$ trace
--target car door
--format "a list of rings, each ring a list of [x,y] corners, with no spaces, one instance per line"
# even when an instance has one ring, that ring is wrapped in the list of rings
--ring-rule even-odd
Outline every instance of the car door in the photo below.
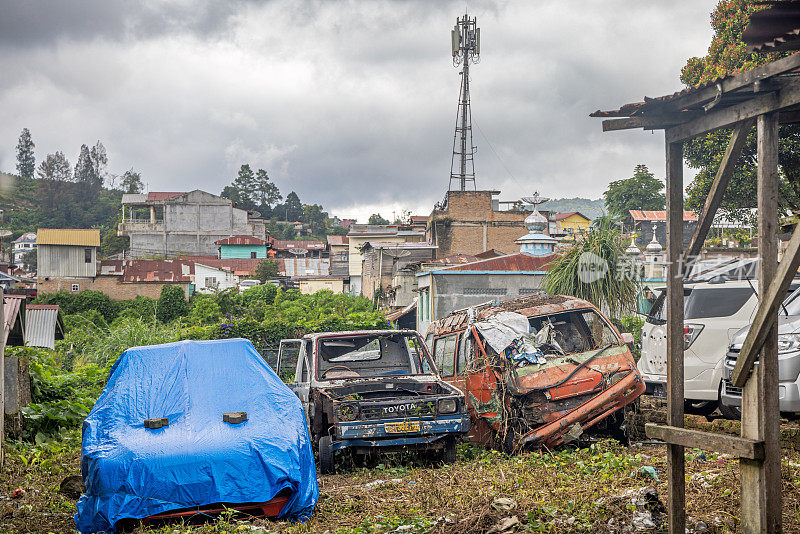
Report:
[[[280,341],[276,366],[276,373],[292,390],[296,380],[296,375],[297,361],[302,342],[302,339],[285,339]]]

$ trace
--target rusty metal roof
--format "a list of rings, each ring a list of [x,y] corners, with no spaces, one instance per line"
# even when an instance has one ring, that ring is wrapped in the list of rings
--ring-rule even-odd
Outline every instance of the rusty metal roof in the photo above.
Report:
[[[191,283],[194,272],[194,261],[183,259],[127,259],[123,260],[101,260],[98,265],[98,275],[112,275],[121,276],[122,282],[158,282]]]
[[[100,247],[101,233],[99,229],[45,229],[41,228],[37,230],[37,245],[68,245],[81,246]]]
[[[424,261],[427,264],[444,264],[448,265],[455,264],[464,264],[474,262],[480,259],[476,256],[463,254],[457,254],[437,259]]]
[[[278,250],[298,250],[302,249],[309,250],[325,250],[325,244],[321,241],[304,241],[300,240],[292,241],[287,241],[275,240],[272,247]]]
[[[268,242],[254,236],[246,235],[237,235],[235,236],[231,236],[227,238],[216,241],[215,242],[216,245],[264,245]]]
[[[634,221],[651,222],[662,222],[666,221],[666,211],[652,210],[629,210],[629,212]],[[698,219],[696,215],[691,211],[684,211],[683,214],[684,221],[697,221]]]
[[[557,254],[552,254],[539,256],[523,253],[518,253],[476,261],[469,263],[448,267],[436,272],[461,271],[495,271],[518,272],[545,271],[549,269],[549,265],[560,256]]]
[[[147,194],[147,201],[160,201],[164,200],[185,194],[185,192],[151,192]]]
[[[199,264],[218,269],[231,272],[240,276],[250,276],[256,270],[258,266],[265,259],[255,259],[247,258],[235,259],[201,258],[191,260]]]
[[[597,309],[587,301],[575,297],[562,295],[548,295],[542,291],[534,294],[522,296],[498,302],[489,302],[473,307],[476,311],[476,319],[481,320],[502,311],[507,311],[519,313],[528,317],[558,313],[578,309]],[[442,335],[463,330],[469,322],[467,309],[454,311],[449,315],[432,323],[431,327],[436,335]]]
[[[328,245],[335,246],[345,245],[349,244],[349,238],[345,235],[327,235],[326,238]]]
[[[22,305],[27,298],[23,295],[4,295],[3,301],[4,303],[4,318],[5,324],[4,341],[7,342],[9,334],[12,331],[17,320],[21,318],[19,312]]]

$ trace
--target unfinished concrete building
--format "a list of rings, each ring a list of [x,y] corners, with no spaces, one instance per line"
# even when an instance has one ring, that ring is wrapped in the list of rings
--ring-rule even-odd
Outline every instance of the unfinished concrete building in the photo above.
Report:
[[[130,237],[130,252],[132,257],[162,256],[173,257],[184,255],[216,255],[218,247],[215,242],[233,235],[247,235],[266,240],[265,223],[259,213],[236,208],[231,200],[199,190],[188,192],[152,192],[145,194],[124,194],[122,200],[123,216],[118,228],[118,235]]]

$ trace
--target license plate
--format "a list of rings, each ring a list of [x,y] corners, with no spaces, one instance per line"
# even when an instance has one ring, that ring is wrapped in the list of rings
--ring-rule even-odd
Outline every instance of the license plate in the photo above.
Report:
[[[384,428],[387,433],[403,433],[420,432],[420,423],[417,421],[404,421],[406,422],[386,423],[384,424]]]
[[[666,391],[664,385],[655,385],[653,391],[653,397],[662,399],[666,399]]]

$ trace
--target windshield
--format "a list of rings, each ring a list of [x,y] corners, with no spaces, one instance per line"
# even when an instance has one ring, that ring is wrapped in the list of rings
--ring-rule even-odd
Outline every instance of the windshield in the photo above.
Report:
[[[536,340],[544,354],[574,354],[600,348],[610,344],[616,345],[622,343],[616,334],[599,314],[593,310],[580,310],[544,316],[533,317],[529,321],[534,338],[542,338]]]
[[[350,378],[364,378],[386,376],[399,376],[421,374],[434,374],[427,354],[416,334],[396,334],[379,335],[375,334],[360,336],[330,338],[318,340],[317,379],[324,380]]]

